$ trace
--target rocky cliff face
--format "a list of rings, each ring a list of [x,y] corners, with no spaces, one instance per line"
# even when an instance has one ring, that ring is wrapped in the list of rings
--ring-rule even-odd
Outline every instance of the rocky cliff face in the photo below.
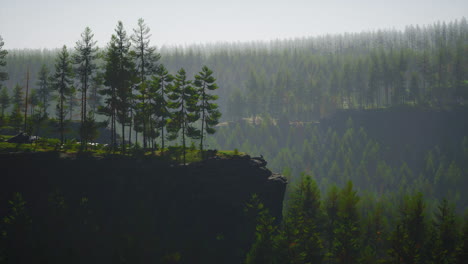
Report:
[[[113,262],[117,259],[132,263],[170,263],[178,259],[179,263],[239,263],[252,242],[255,222],[244,211],[246,204],[255,193],[276,219],[281,220],[282,204],[287,183],[285,178],[268,170],[264,159],[248,157],[212,158],[198,163],[182,166],[152,159],[139,159],[117,156],[98,159],[93,157],[70,158],[51,153],[23,154],[0,154],[2,173],[0,188],[0,216],[6,216],[12,212],[7,209],[7,201],[12,199],[15,192],[21,193],[26,203],[25,209],[32,219],[31,242],[38,247],[31,247],[31,255],[54,263],[51,259],[63,262],[78,257],[82,262],[99,263]],[[56,251],[47,249],[55,244]]]

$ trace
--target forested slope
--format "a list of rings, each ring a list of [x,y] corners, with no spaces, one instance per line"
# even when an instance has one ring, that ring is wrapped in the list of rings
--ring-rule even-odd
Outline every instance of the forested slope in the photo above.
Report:
[[[220,96],[219,103],[226,121],[247,116],[267,114],[279,119],[283,114],[291,120],[311,121],[332,113],[337,109],[385,107],[402,104],[419,104],[437,107],[464,104],[468,96],[468,86],[466,82],[468,74],[468,24],[464,17],[460,21],[438,22],[431,25],[408,26],[404,31],[384,29],[372,32],[351,33],[266,42],[210,44],[181,47],[163,47],[157,50],[161,53],[160,63],[164,64],[173,74],[182,66],[189,77],[198,72],[200,65],[208,65],[216,73],[217,83],[221,88],[217,92]],[[11,91],[16,84],[25,85],[26,69],[30,68],[33,88],[41,65],[45,64],[51,69],[58,50],[9,50],[6,69],[10,77],[4,84]],[[106,43],[98,43],[99,47],[104,47]]]

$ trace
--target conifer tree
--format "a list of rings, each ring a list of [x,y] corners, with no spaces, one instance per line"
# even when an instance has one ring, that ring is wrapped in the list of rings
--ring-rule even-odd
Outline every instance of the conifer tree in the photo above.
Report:
[[[62,145],[64,142],[65,120],[66,114],[66,103],[67,97],[70,93],[71,86],[73,82],[73,71],[69,54],[66,46],[64,45],[56,60],[55,68],[55,72],[52,78],[53,85],[54,89],[58,91],[59,96],[58,101],[56,108],[57,117],[59,121],[59,126],[60,138]]]
[[[104,77],[105,85],[109,87],[101,92],[108,97],[106,100],[107,105],[105,108],[101,108],[102,112],[111,117],[111,137],[112,145],[115,146],[116,142],[116,124],[117,120],[121,124],[122,130],[122,150],[125,151],[125,125],[129,123],[129,113],[131,105],[131,90],[135,80],[134,64],[130,55],[130,43],[121,21],[119,21],[114,34],[113,34],[109,43],[105,58],[106,64]]]
[[[304,175],[292,194],[288,207],[288,213],[283,222],[283,231],[280,240],[280,244],[291,245],[284,249],[288,251],[287,256],[288,262],[293,263],[314,263],[321,263],[323,256],[323,246],[320,232],[319,231],[322,225],[322,216],[320,196],[320,192],[316,183],[310,175]]]
[[[47,116],[47,109],[49,104],[50,92],[50,75],[48,67],[44,64],[43,64],[40,69],[39,73],[38,74],[38,95],[40,100],[41,106],[41,111],[40,111],[42,116],[45,117]]]
[[[0,96],[0,102],[1,108],[0,106],[1,112],[1,117],[3,120],[4,116],[4,113],[5,111],[9,106],[11,102],[10,98],[7,91],[6,87],[4,87],[1,89]]]
[[[13,96],[11,97],[13,106],[11,115],[10,116],[10,122],[11,126],[15,128],[15,131],[19,132],[21,130],[21,126],[24,120],[22,115],[22,111],[24,104],[23,92],[23,88],[19,85],[17,84],[14,88],[13,92]]]
[[[97,49],[96,44],[97,42],[93,40],[94,35],[89,27],[86,27],[84,31],[81,35],[81,40],[77,41],[75,48],[76,52],[73,57],[76,68],[76,75],[81,85],[81,124],[80,133],[82,144],[82,148],[87,149],[87,144],[86,140],[87,136],[86,133],[88,132],[85,125],[87,118],[88,109],[87,104],[87,97],[88,89],[91,83],[92,77],[96,69],[95,59],[97,58]]]
[[[192,86],[191,81],[187,80],[185,71],[182,67],[175,77],[174,84],[168,98],[171,100],[170,107],[173,111],[171,120],[168,125],[168,130],[170,133],[169,139],[177,139],[179,131],[182,130],[183,163],[185,164],[186,160],[186,137],[197,139],[199,137],[200,131],[192,125],[199,119],[199,114],[197,110],[197,103],[198,95],[196,91]]]
[[[357,205],[359,198],[356,193],[351,182],[349,180],[339,194],[338,211],[338,224],[334,231],[335,235],[334,244],[334,253],[335,257],[339,263],[348,264],[357,263],[359,256],[359,238],[360,234],[359,225],[359,217],[357,209]]]
[[[247,204],[247,210],[254,211],[253,213],[256,214],[256,226],[255,239],[248,253],[247,254],[245,264],[270,264],[275,263],[275,234],[277,228],[274,223],[275,219],[270,215],[268,211],[260,201],[255,194],[249,204]]]
[[[156,128],[159,129],[161,138],[161,153],[164,154],[165,142],[165,134],[166,126],[171,116],[169,108],[169,94],[172,89],[172,83],[174,78],[168,71],[165,66],[161,64],[158,70],[156,75],[152,77],[152,80],[150,86],[150,97],[152,97],[156,100],[154,102],[153,109],[154,113],[157,119],[156,124]]]
[[[455,259],[455,252],[458,240],[458,233],[455,216],[454,208],[450,205],[446,199],[443,199],[439,206],[437,211],[435,215],[435,219],[434,224],[437,241],[435,247],[433,251],[435,263],[454,263]]]
[[[195,75],[195,79],[194,84],[198,91],[200,97],[199,100],[199,105],[198,103],[201,118],[200,149],[201,153],[203,153],[203,147],[204,133],[210,134],[214,134],[216,130],[215,130],[214,126],[218,124],[221,114],[218,109],[218,105],[212,101],[218,99],[218,96],[210,94],[208,93],[219,88],[215,82],[217,80],[212,76],[213,72],[207,66],[203,66],[202,70],[199,74]]]
[[[6,57],[8,53],[8,51],[3,49],[4,43],[2,36],[0,34],[0,67],[4,67],[6,66]],[[1,70],[1,68],[0,69],[0,82],[8,79],[8,73]],[[1,83],[0,84],[0,89],[1,87]]]
[[[151,107],[149,107],[148,89],[148,85],[147,83],[148,77],[156,73],[157,69],[157,63],[160,58],[160,54],[156,52],[156,48],[150,46],[150,40],[151,34],[149,34],[150,28],[145,24],[143,19],[139,18],[137,28],[133,29],[134,34],[131,37],[134,48],[136,61],[136,69],[139,81],[138,90],[139,94],[137,97],[136,112],[137,120],[141,120],[141,129],[143,136],[143,147],[146,148],[148,139],[148,129],[150,121],[151,111]],[[140,125],[140,124],[135,123],[135,125]]]
[[[405,197],[405,198],[399,210],[400,216],[395,230],[391,236],[390,240],[391,246],[389,253],[395,260],[398,263],[425,263],[423,251],[426,233],[425,208],[424,202],[422,198],[422,194],[418,193],[410,197]]]

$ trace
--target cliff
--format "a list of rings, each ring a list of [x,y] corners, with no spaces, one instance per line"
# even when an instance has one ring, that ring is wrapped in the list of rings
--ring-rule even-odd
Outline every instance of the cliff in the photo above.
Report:
[[[26,203],[24,211],[31,221],[27,228],[4,225],[3,229],[20,229],[25,237],[22,241],[30,241],[29,246],[21,244],[24,248],[20,250],[13,240],[5,240],[11,258],[25,258],[24,252],[31,251],[29,255],[36,260],[41,259],[50,263],[58,262],[101,263],[120,262],[141,263],[239,263],[252,242],[254,231],[254,220],[245,213],[246,204],[255,193],[276,219],[281,220],[282,204],[287,181],[280,175],[274,174],[266,168],[266,162],[259,158],[242,157],[222,158],[216,157],[201,162],[183,166],[153,159],[139,159],[120,156],[110,156],[105,158],[87,157],[61,157],[58,153],[0,154],[2,173],[0,188],[0,216],[5,217],[12,213],[7,204],[19,192]],[[18,251],[16,257],[14,246]]]

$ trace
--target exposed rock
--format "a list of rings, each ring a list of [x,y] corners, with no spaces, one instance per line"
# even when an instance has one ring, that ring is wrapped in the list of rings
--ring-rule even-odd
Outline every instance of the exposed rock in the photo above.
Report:
[[[24,143],[22,144],[32,143],[38,139],[38,137],[36,136],[30,136],[26,133],[22,132],[18,134],[7,140],[8,143]]]
[[[91,243],[105,243],[106,247],[91,244],[91,248],[95,247],[102,263],[108,263],[117,249],[113,248],[116,236],[132,236],[134,249],[145,262],[158,262],[164,252],[180,252],[184,263],[241,263],[252,241],[255,229],[253,220],[247,216],[244,209],[254,193],[255,193],[279,222],[282,217],[282,206],[287,181],[283,176],[273,173],[265,167],[265,160],[248,156],[238,156],[230,158],[215,157],[185,166],[151,159],[138,159],[119,156],[115,156],[99,159],[88,156],[66,157],[62,158],[56,153],[24,153],[12,155],[0,154],[0,163],[3,170],[0,186],[0,201],[4,204],[16,192],[22,193],[26,201],[34,223],[40,222],[48,207],[49,195],[59,190],[64,196],[65,201],[71,210],[80,210],[76,202],[85,197],[89,200],[88,204],[93,220],[99,228],[98,236],[102,241],[93,239]],[[34,237],[48,236],[45,234],[38,234]]]

